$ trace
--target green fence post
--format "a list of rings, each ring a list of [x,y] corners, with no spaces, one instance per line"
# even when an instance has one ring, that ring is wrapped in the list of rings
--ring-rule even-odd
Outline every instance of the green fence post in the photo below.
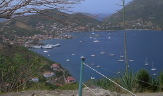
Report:
[[[83,55],[81,58],[81,63],[80,72],[80,76],[79,87],[78,96],[82,96],[82,86],[83,76],[83,72],[84,64],[83,66],[85,59]]]

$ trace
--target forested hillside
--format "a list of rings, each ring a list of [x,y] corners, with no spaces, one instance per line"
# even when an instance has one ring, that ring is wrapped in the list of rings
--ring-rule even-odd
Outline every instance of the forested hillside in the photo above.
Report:
[[[132,1],[125,6],[125,17],[127,28],[140,29],[140,28],[145,29],[156,29],[160,30],[163,29],[163,11],[162,13],[163,7],[163,1],[161,0],[134,0]],[[121,13],[123,13],[123,9],[122,9],[105,20],[105,23],[109,23],[115,25],[120,25],[122,27],[123,14]]]
[[[27,48],[19,46],[4,44],[2,44],[0,43],[0,83],[0,92],[5,92],[18,91],[32,89],[53,89],[58,88],[56,84],[55,86],[54,83],[46,82],[49,79],[42,75],[46,73],[44,72],[50,72],[50,71],[54,72],[50,67],[55,62],[48,60],[48,59],[33,52],[28,50]],[[52,78],[58,78],[63,75],[60,73],[55,72],[55,76],[55,77]],[[64,84],[64,82],[60,82],[60,84]]]

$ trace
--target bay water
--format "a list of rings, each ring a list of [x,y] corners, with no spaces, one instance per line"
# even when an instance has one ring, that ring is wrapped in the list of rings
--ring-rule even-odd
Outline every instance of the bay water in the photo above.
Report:
[[[70,39],[57,39],[45,40],[41,41],[42,43],[47,44],[53,44],[60,43],[61,45],[60,47],[56,47],[52,49],[30,49],[33,51],[48,58],[49,59],[54,61],[57,62],[63,66],[63,68],[67,69],[72,76],[78,80],[79,80],[81,59],[80,57],[83,56],[85,57],[85,63],[105,75],[109,77],[117,77],[117,73],[121,72],[122,74],[125,70],[125,66],[126,66],[124,61],[117,61],[123,59],[124,59],[124,31],[102,31],[100,32],[77,32],[69,33],[74,38]],[[148,70],[152,77],[152,75],[158,76],[161,71],[163,71],[163,31],[140,30],[128,30],[127,32],[126,30],[127,36],[127,52],[129,64],[128,69],[134,72],[136,72],[140,70],[140,69],[144,69]],[[84,81],[86,81],[92,78],[104,78],[101,76],[91,69],[85,66],[84,67]],[[156,70],[152,71],[151,68],[156,68]],[[48,53],[42,52],[46,50],[48,51]],[[148,65],[145,65],[145,62],[148,62]],[[65,60],[69,59],[70,61],[68,62]]]

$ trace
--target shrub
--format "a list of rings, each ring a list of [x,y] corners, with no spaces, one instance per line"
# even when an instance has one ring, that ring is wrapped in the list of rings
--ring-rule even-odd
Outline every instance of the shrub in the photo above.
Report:
[[[158,85],[159,87],[159,79],[157,78],[151,78],[150,83],[149,90],[153,92],[155,92],[159,89]]]
[[[148,70],[143,70],[145,69],[141,70],[138,72],[136,78],[137,76],[138,81],[137,82],[140,88],[142,89],[146,89],[150,86],[149,85],[148,83],[150,82],[150,76],[148,72],[146,71]]]
[[[131,91],[132,91],[135,86],[135,81],[133,72],[128,72],[130,73],[125,73],[122,77],[120,74],[121,81],[122,82],[120,82],[123,87]]]
[[[78,83],[74,83],[76,84],[66,84],[59,88],[59,89],[64,90],[77,90],[79,86],[78,87]],[[84,87],[84,86],[83,85],[83,87]]]
[[[161,87],[162,86],[161,90],[163,91],[163,72],[161,72],[159,78],[159,82]]]

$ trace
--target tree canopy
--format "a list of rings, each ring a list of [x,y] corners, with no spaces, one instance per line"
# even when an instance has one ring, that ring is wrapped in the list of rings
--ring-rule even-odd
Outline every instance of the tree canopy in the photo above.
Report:
[[[0,3],[0,18],[4,18],[9,19],[13,17],[20,16],[24,15],[28,13],[38,13],[43,9],[48,9],[55,8],[62,9],[66,9],[70,7],[69,5],[79,3],[80,1],[84,1],[82,0],[1,0]]]

